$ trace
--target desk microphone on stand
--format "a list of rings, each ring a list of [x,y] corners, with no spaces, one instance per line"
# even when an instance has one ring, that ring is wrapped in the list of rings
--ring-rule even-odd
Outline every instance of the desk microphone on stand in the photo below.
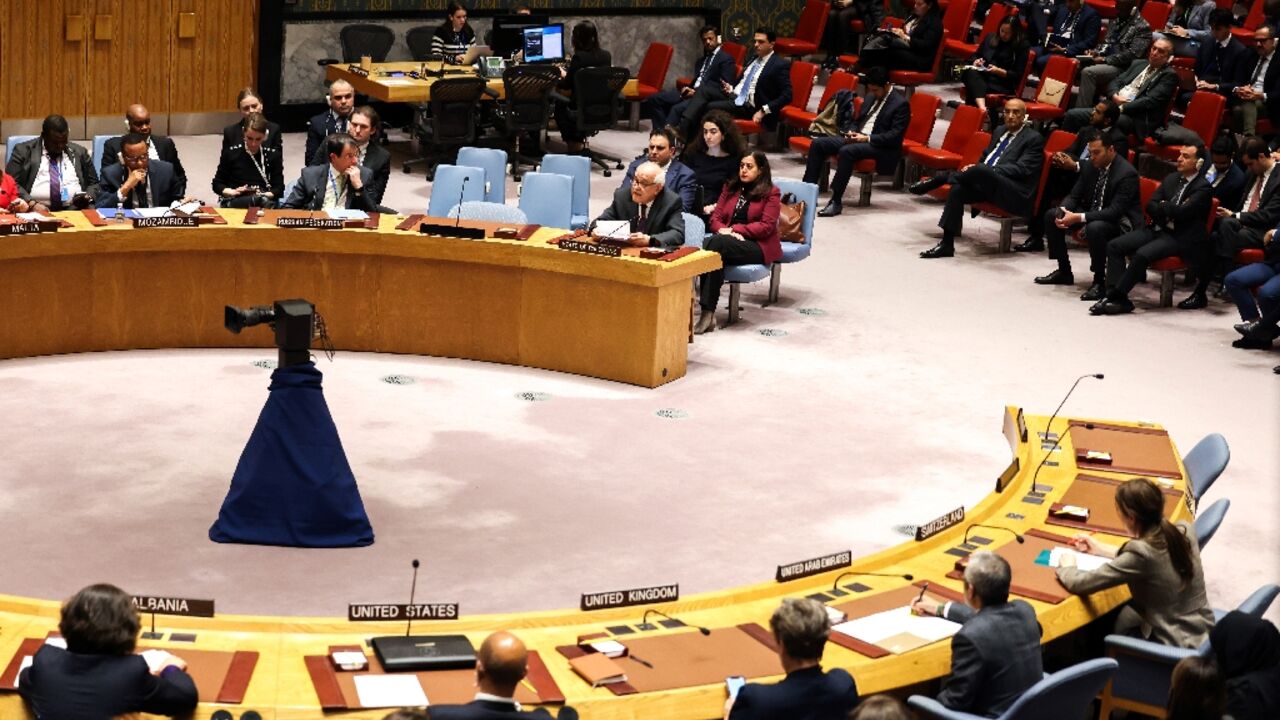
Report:
[[[1045,431],[1046,438],[1051,429],[1052,423],[1058,413],[1065,404],[1078,385],[1080,381],[1086,378],[1104,379],[1104,373],[1082,375],[1075,381],[1068,392],[1050,418]],[[1037,486],[1037,481],[1039,473],[1053,452],[1058,446],[1064,433],[1061,433],[1056,436],[1053,444],[1045,454],[1033,475],[1032,490],[1033,492]],[[1093,429],[1093,424],[1086,422],[1085,429]]]
[[[872,572],[847,571],[839,575],[832,584],[832,592],[838,591],[839,582],[848,577],[862,576],[877,577],[897,578],[905,580],[909,582],[914,580],[914,576],[911,574],[882,573]]]
[[[708,635],[712,632],[709,628],[697,625],[691,625],[657,610],[650,609],[645,611],[640,625],[647,625],[650,614],[655,614],[670,621],[687,625],[696,629],[704,636]]]
[[[462,211],[461,204],[462,204],[466,186],[469,179],[469,175],[463,175],[458,201],[457,206],[457,212],[455,224],[455,228],[460,226]]]
[[[975,523],[968,526],[965,533],[964,540],[964,544],[968,544],[971,530],[978,528],[997,530],[1010,533],[1016,539],[1017,543],[1022,544],[1026,542],[1024,536],[1009,528],[998,526],[983,525]]]
[[[411,593],[408,605],[413,606],[416,593],[416,584],[420,562],[417,558],[412,560],[413,575],[412,573]],[[412,616],[407,618],[406,638],[411,634]]]

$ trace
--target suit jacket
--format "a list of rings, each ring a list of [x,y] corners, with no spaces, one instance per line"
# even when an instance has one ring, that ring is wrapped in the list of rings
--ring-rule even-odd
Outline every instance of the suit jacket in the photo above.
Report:
[[[1202,174],[1197,174],[1183,191],[1179,202],[1174,203],[1182,177],[1176,171],[1165,178],[1147,203],[1146,212],[1153,227],[1166,231],[1187,251],[1199,244],[1208,241],[1207,221],[1213,198],[1212,188]]]
[[[684,242],[684,220],[682,214],[680,197],[669,189],[664,187],[651,204],[647,217],[647,232],[650,236],[650,247],[679,248]],[[596,221],[619,220],[633,220],[639,217],[639,208],[631,197],[630,189],[621,187],[615,190],[611,205],[598,217]]]
[[[18,187],[19,196],[30,202],[30,189],[37,176],[43,155],[43,140],[38,137],[16,145],[12,155],[7,161],[5,172],[13,177]],[[99,191],[99,179],[89,152],[80,145],[68,142],[64,152],[71,161],[82,191],[92,197],[96,197]]]
[[[1191,581],[1185,586],[1173,567],[1167,550],[1159,547],[1146,538],[1138,538],[1125,543],[1112,561],[1093,571],[1084,571],[1076,567],[1059,567],[1056,575],[1065,588],[1074,594],[1085,595],[1122,584],[1127,585],[1132,595],[1130,606],[1142,619],[1142,635],[1150,640],[1174,647],[1196,648],[1206,639],[1214,623],[1214,615],[1208,604],[1198,546],[1194,532],[1187,522],[1178,522],[1177,526],[1189,540],[1193,570]]]
[[[273,193],[277,201],[281,200],[284,190],[282,153],[278,147],[271,147],[264,143],[261,149],[261,160],[268,176],[264,179],[254,159],[245,150],[242,144],[235,144],[223,150],[212,183],[213,192],[221,198],[223,190],[248,185],[256,185]]]
[[[233,146],[243,144],[243,129],[239,121],[223,128],[222,150],[225,150]],[[282,152],[282,131],[279,124],[267,121],[267,137],[263,145],[276,148]]]
[[[1280,120],[1280,56],[1273,54],[1263,79],[1263,89],[1267,96],[1265,103],[1266,107],[1267,117],[1273,120]],[[1248,69],[1242,74],[1242,80],[1237,84],[1249,84],[1258,63],[1263,60],[1253,51],[1249,51],[1253,55],[1253,59],[1247,63]]]
[[[1028,689],[1043,678],[1042,659],[1040,644],[1041,630],[1034,609],[1025,601],[1015,600],[1007,603],[982,608],[979,612],[961,603],[951,603],[947,610],[947,619],[964,624],[952,640],[952,658],[951,673],[944,680],[938,701],[950,709],[994,717],[1005,711]]]
[[[725,227],[742,235],[745,239],[755,241],[760,245],[765,263],[769,264],[781,257],[780,235],[777,226],[781,203],[781,192],[775,185],[769,194],[763,197],[750,200],[747,207],[747,223],[732,223],[734,213],[740,194],[727,183],[710,216],[708,228],[709,232],[716,232]]]
[[[940,11],[931,10],[920,17],[909,32],[908,41],[911,52],[917,62],[917,66],[910,69],[927,69],[931,67],[939,45],[943,38],[943,30],[942,15]]]
[[[700,209],[698,205],[698,195],[699,185],[694,171],[679,160],[674,158],[669,162],[666,173],[665,187],[680,196],[683,211],[697,214]],[[627,169],[625,177],[621,187],[629,191],[637,168],[648,159],[646,154],[642,154],[631,162]]]
[[[176,151],[176,146],[171,138],[153,134],[149,137],[155,149],[159,159],[169,163],[172,167],[177,185],[177,194],[179,198],[186,195],[187,181],[187,176]],[[107,166],[119,164],[122,150],[122,135],[106,141],[101,162],[102,171],[105,178]]]
[[[1066,57],[1072,57],[1082,54],[1095,46],[1100,35],[1101,25],[1101,18],[1091,6],[1082,3],[1073,26],[1068,21],[1072,18],[1068,6],[1064,3],[1059,6],[1046,32],[1052,36],[1060,36],[1070,30],[1072,35],[1066,45]]]
[[[705,78],[702,82],[718,84],[720,82],[734,84],[737,71],[735,60],[721,47],[716,50],[711,56],[704,54],[695,62],[692,78],[695,83],[704,76],[705,67]]]
[[[729,720],[775,720],[781,718],[789,720],[843,720],[858,702],[857,686],[847,671],[837,668],[824,672],[817,666],[791,672],[779,683],[770,685],[755,683],[746,684],[740,689],[729,715]]]
[[[1103,54],[1105,64],[1118,68],[1126,68],[1135,60],[1145,57],[1152,41],[1152,29],[1135,7],[1133,14],[1127,21],[1118,18],[1110,22],[1100,50]]]
[[[868,128],[863,127],[874,106],[874,100],[864,100],[846,127],[840,128],[842,132],[849,131],[860,132],[869,136],[868,144],[874,149],[877,163],[877,172],[881,174],[891,174],[897,164],[901,154],[902,142],[911,120],[909,102],[901,92],[895,90],[888,93],[872,127]]]
[[[1044,138],[1030,126],[1024,126],[1012,140],[998,159],[993,169],[1005,182],[991,189],[991,201],[1006,211],[1019,215],[1029,215],[1033,210],[1032,206],[1044,161]],[[1001,126],[1000,133],[993,133],[993,139],[981,156],[982,160],[987,159],[1003,140],[1008,131]]]
[[[1280,167],[1275,165],[1263,188],[1257,210],[1250,212],[1244,210],[1248,205],[1256,179],[1247,176],[1235,218],[1244,226],[1265,230],[1274,228],[1280,221]]]
[[[1248,49],[1236,37],[1231,37],[1225,47],[1212,40],[1201,45],[1195,65],[1195,72],[1198,79],[1219,84],[1217,93],[1230,97],[1236,86],[1243,84],[1247,84],[1257,57],[1256,53]]]
[[[57,719],[104,720],[131,713],[142,712],[165,715],[181,715],[194,710],[198,700],[196,685],[188,674],[175,668],[165,670],[161,676],[151,676],[146,661],[139,655],[116,656],[79,654],[46,644],[35,654],[32,665],[20,673],[20,693],[39,718]]]
[[[1241,207],[1241,200],[1246,184],[1246,174],[1235,162],[1231,162],[1225,172],[1217,173],[1215,168],[1210,169],[1215,175],[1210,183],[1213,193],[1213,197],[1217,199],[1221,208],[1235,209]]]
[[[1139,177],[1135,168],[1124,158],[1117,154],[1110,167],[1103,189],[1102,207],[1096,210],[1092,209],[1095,188],[1101,171],[1090,162],[1083,164],[1079,177],[1071,192],[1062,205],[1067,210],[1084,212],[1085,223],[1099,221],[1116,225],[1126,232],[1144,225],[1140,199]]]
[[[389,179],[391,167],[391,156],[388,150],[372,137],[368,144],[362,166],[371,169],[373,173],[373,181],[369,185],[366,193],[371,195],[375,204],[381,204]],[[327,165],[329,161],[323,142],[307,165],[312,166]]]
[[[147,190],[150,207],[167,207],[184,197],[184,192],[179,190],[174,167],[163,160],[150,160],[147,178]],[[118,163],[103,169],[99,193],[95,202],[96,208],[115,208],[119,205],[129,209],[135,208],[135,202],[132,194],[121,204],[117,194],[126,177],[125,167]]]
[[[321,209],[330,186],[329,179],[330,165],[326,164],[322,166],[309,166],[304,168],[292,191],[280,206],[285,208],[315,210]],[[378,207],[372,198],[368,190],[373,180],[372,170],[367,167],[361,167],[360,172],[362,184],[366,190],[358,194],[348,189],[346,208],[363,210],[367,212],[376,212]]]
[[[1139,137],[1150,137],[1150,131],[1163,124],[1166,111],[1177,88],[1177,76],[1170,65],[1166,63],[1164,67],[1148,76],[1138,90],[1133,99],[1122,106],[1121,113],[1133,119],[1136,133]],[[1125,87],[1147,68],[1149,62],[1145,59],[1135,61],[1115,78],[1108,87],[1108,97]]]
[[[518,712],[514,706],[508,703],[503,703],[484,700],[474,700],[470,703],[455,705],[431,705],[430,710],[432,720],[515,720],[519,718],[551,718],[549,712],[541,707],[529,712]]]
[[[1184,17],[1176,11],[1171,11],[1165,30],[1169,29],[1176,25],[1180,25],[1187,30],[1190,39],[1201,43],[1209,41],[1211,37],[1208,23],[1210,14],[1217,4],[1212,0],[1204,0],[1193,5]]]
[[[318,148],[324,145],[326,138],[331,134],[338,132],[339,125],[331,109],[326,110],[310,118],[308,123],[306,144],[304,154],[304,159],[314,157]]]
[[[1077,132],[1076,138],[1068,148],[1062,152],[1082,163],[1082,165],[1088,162],[1087,145],[1104,131],[1110,135],[1118,156],[1128,157],[1128,140],[1126,135],[1118,129],[1114,127],[1103,129],[1093,125],[1086,125]]]
[[[767,61],[759,72],[752,103],[755,108],[765,111],[766,115],[776,116],[792,99],[792,86],[790,80],[790,63],[779,53],[775,51],[768,57]],[[735,86],[744,80],[753,64],[758,63],[758,58],[743,67],[742,71],[732,84]]]

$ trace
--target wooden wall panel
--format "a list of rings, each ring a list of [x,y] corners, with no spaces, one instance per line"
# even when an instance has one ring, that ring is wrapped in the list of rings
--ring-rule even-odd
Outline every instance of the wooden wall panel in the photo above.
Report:
[[[175,17],[169,37],[172,49],[171,76],[169,112],[176,113],[234,111],[236,94],[242,87],[254,85],[256,77],[258,2],[218,0],[173,0],[175,9]],[[185,14],[194,15],[195,38],[181,38],[178,31],[179,18]]]
[[[140,102],[154,115],[168,112],[169,85],[171,72],[169,47],[176,32],[176,19],[173,12],[173,0],[88,0],[93,10],[89,28],[88,81],[85,94],[87,116],[115,116],[122,120],[111,128],[124,132],[123,115],[128,105]],[[164,125],[159,123],[156,132],[164,133]]]
[[[87,40],[71,41],[66,39],[68,24],[76,26],[75,15],[84,18],[90,0],[7,0],[0,3],[0,52],[4,70],[0,74],[0,118],[42,118],[51,113],[63,114],[74,125],[84,114],[85,67]]]

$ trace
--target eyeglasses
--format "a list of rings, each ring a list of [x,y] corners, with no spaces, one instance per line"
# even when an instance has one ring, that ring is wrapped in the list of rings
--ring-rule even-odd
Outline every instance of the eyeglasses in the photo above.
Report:
[[[127,162],[141,162],[148,159],[148,154],[137,155],[133,155],[125,154],[122,158]]]

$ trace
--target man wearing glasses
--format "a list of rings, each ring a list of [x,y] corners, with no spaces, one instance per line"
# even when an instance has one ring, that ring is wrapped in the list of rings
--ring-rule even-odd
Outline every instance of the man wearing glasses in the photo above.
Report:
[[[626,190],[631,186],[637,170],[644,162],[651,162],[658,166],[659,172],[663,177],[666,188],[677,194],[681,202],[683,211],[695,213],[699,203],[697,195],[699,188],[695,174],[692,169],[675,159],[675,138],[673,130],[667,127],[651,130],[647,152],[634,159],[628,168],[621,187]],[[704,201],[714,202],[714,198]]]
[[[152,133],[152,120],[148,109],[139,103],[128,107],[125,118],[129,134],[141,135],[146,144],[146,154],[153,160],[161,160],[171,165],[177,185],[177,193],[179,197],[185,194],[187,183],[187,176],[178,155],[174,141],[170,138]],[[101,165],[104,176],[108,167],[121,162],[123,136],[110,139],[105,143]]]
[[[1233,119],[1233,128],[1245,135],[1255,135],[1257,120],[1260,116],[1280,121],[1280,63],[1273,62],[1277,45],[1276,30],[1269,25],[1264,25],[1255,30],[1255,49],[1258,57],[1247,75],[1248,81],[1234,88],[1230,101],[1232,107]]]
[[[592,225],[592,237],[598,239],[606,237],[637,247],[662,247],[670,250],[678,248],[684,243],[684,226],[679,197],[664,186],[664,176],[656,162],[644,161],[636,168],[633,181],[627,186],[620,187],[614,192],[613,201]],[[595,226],[606,221],[629,221],[627,227],[605,232]]]
[[[1120,114],[1116,122],[1117,129],[1126,135],[1134,134],[1140,141],[1150,136],[1153,130],[1164,123],[1165,114],[1177,87],[1178,77],[1169,64],[1173,49],[1172,42],[1162,36],[1152,43],[1146,60],[1136,60],[1108,85],[1106,98],[1100,98],[1101,102],[1119,107]],[[1089,123],[1093,111],[1088,108],[1073,108],[1064,115],[1061,129],[1075,133]]]
[[[1026,104],[1017,98],[1006,101],[1003,109],[1004,127],[1002,132],[993,135],[992,140],[978,162],[948,173],[915,183],[909,189],[913,194],[922,195],[947,183],[951,185],[939,224],[943,231],[942,240],[932,248],[919,254],[925,260],[954,256],[954,240],[961,232],[965,204],[989,202],[1014,215],[1025,216],[1031,213],[1043,163],[1044,141],[1040,134],[1026,124]]]
[[[121,162],[104,167],[100,190],[95,204],[98,209],[115,208],[171,207],[176,203],[189,201],[179,188],[174,166],[170,163],[149,157],[147,138],[139,133],[130,133],[122,137]]]

